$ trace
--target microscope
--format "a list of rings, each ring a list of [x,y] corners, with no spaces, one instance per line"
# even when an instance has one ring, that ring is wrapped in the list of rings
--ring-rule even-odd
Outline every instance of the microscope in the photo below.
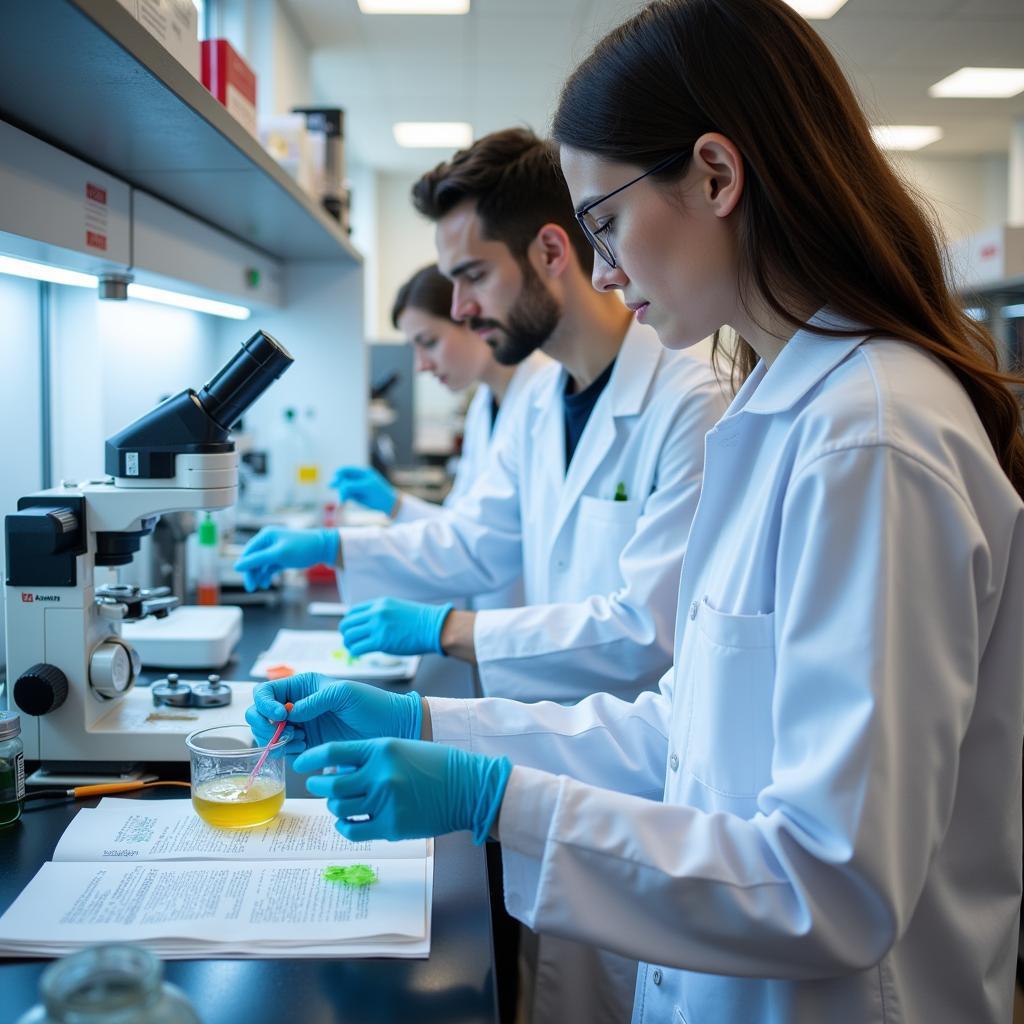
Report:
[[[163,513],[223,509],[237,501],[238,457],[228,430],[294,360],[273,337],[259,330],[198,393],[190,388],[168,399],[105,442],[105,479],[71,483],[20,498],[15,513],[6,515],[7,707],[21,713],[26,758],[61,763],[67,772],[119,771],[123,762],[188,760],[184,737],[196,728],[237,723],[251,699],[252,684],[232,684],[237,705],[194,710],[155,706],[148,692],[134,686],[140,672],[140,658],[119,632],[122,623],[166,614],[178,603],[166,587],[148,591],[126,584],[96,585],[95,568],[127,566]]]

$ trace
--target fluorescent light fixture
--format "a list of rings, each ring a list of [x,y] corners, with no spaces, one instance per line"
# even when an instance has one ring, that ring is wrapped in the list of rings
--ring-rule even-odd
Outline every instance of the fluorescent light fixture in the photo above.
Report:
[[[786,0],[790,7],[803,17],[808,19],[823,20],[831,18],[834,14],[844,6],[847,0]]]
[[[250,309],[243,306],[184,294],[138,284],[132,283],[127,286],[128,298],[137,299],[169,305],[209,314],[239,320],[247,320],[251,314]]]
[[[470,9],[470,0],[358,0],[358,5],[361,12],[365,14],[378,15],[466,15]]]
[[[1024,318],[1024,304],[1015,304],[1009,306],[1003,307],[1001,311],[1002,316],[1006,319]]]
[[[244,320],[250,318],[251,312],[247,307],[170,291],[143,285],[132,283],[127,286],[128,297],[169,305],[233,319]],[[12,257],[0,255],[0,273],[57,284],[98,289],[97,276]]]
[[[0,273],[52,283],[81,287],[95,288],[99,285],[97,276],[12,257],[0,255]]]
[[[919,125],[875,125],[870,129],[877,145],[886,150],[906,151],[922,149],[943,137],[943,131],[939,126]]]
[[[407,148],[423,148],[460,149],[468,147],[472,142],[472,126],[466,122],[400,122],[394,124],[393,129],[395,140],[401,146]]]
[[[929,95],[938,98],[1008,98],[1024,92],[1024,68],[1002,68],[964,67],[929,87]]]

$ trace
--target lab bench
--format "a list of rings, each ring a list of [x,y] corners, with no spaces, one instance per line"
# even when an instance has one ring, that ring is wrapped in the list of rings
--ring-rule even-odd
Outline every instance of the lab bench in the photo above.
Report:
[[[497,1022],[487,870],[484,848],[475,846],[466,832],[436,839],[430,957],[422,960],[383,959],[165,960],[165,976],[187,994],[205,1024],[264,1024],[286,1017],[307,1024],[336,1024]],[[28,804],[19,824],[0,832],[0,911],[6,909],[52,853],[61,835],[80,806],[95,806],[97,799],[46,806]],[[234,663],[221,670],[224,679],[245,678],[256,656],[269,645],[278,628],[329,628],[330,619],[306,615],[305,602],[274,607],[247,606],[244,611],[244,627]],[[3,993],[2,1021],[12,1021],[38,1001],[39,976],[51,960],[0,959],[0,989]],[[430,655],[424,658],[412,687],[426,695],[464,697],[473,695],[473,670],[463,663]],[[169,786],[127,795],[140,799],[181,797]],[[287,795],[306,796],[301,777],[288,771]],[[311,588],[308,600],[338,600],[332,588]],[[158,767],[162,778],[168,775],[165,765]],[[178,765],[177,773],[187,772],[187,765]],[[185,679],[201,674],[183,671]],[[143,681],[160,677],[152,672]]]

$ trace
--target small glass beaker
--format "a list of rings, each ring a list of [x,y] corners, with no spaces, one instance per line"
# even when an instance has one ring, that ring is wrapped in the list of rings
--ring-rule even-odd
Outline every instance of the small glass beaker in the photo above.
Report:
[[[185,739],[190,752],[192,797],[193,807],[202,819],[216,827],[236,829],[256,827],[272,820],[283,806],[285,795],[285,740],[279,740],[269,747],[268,755],[251,787],[247,789],[250,775],[267,747],[257,744],[248,726],[233,725],[208,728],[191,733]]]
[[[20,1018],[18,1024],[200,1024],[199,1018],[181,991],[163,979],[163,965],[155,955],[140,946],[110,944],[91,947],[57,961],[43,971],[40,986],[43,1005],[35,1007]]]

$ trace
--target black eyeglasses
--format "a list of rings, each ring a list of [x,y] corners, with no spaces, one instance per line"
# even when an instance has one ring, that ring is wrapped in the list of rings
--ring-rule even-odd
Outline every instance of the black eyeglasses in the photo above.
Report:
[[[607,239],[600,237],[611,222],[598,227],[596,220],[591,214],[591,210],[650,175],[666,169],[673,164],[688,156],[688,153],[681,152],[672,155],[618,188],[594,200],[576,212],[575,216],[586,237],[595,250],[612,269],[617,267],[616,258]]]

